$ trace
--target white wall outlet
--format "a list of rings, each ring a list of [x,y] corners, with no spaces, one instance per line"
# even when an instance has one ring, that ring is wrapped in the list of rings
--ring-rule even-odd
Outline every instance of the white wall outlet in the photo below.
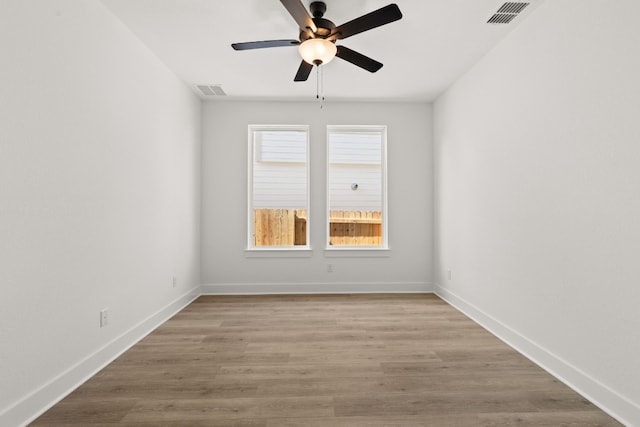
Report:
[[[447,279],[450,280],[451,280],[452,276],[451,270],[447,270]]]
[[[101,328],[107,326],[108,324],[109,319],[108,316],[108,308],[105,308],[100,311],[100,326]]]
[[[332,273],[334,271],[333,266],[333,264],[327,264],[326,267],[326,271],[330,273]]]
[[[172,284],[173,288],[176,288],[177,286],[177,277],[174,276],[172,279]]]

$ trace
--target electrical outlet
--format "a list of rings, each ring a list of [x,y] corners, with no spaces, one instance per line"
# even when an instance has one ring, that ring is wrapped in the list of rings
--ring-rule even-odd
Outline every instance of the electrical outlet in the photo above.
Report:
[[[177,286],[177,277],[174,276],[172,280],[172,284],[173,288],[176,288]]]
[[[100,310],[100,326],[101,328],[107,326],[109,318],[108,317],[108,308],[107,308]]]
[[[450,280],[451,280],[452,276],[451,270],[447,270],[447,279]]]
[[[332,273],[334,271],[333,266],[333,264],[327,264],[326,267],[326,271],[330,273]]]

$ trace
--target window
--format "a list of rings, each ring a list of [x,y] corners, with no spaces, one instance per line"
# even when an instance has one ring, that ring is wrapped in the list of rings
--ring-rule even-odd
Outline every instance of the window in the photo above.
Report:
[[[249,126],[249,176],[248,249],[288,248],[308,248],[308,209],[309,203],[308,126]]]
[[[328,126],[327,137],[327,242],[328,248],[387,248],[386,157],[386,126]]]

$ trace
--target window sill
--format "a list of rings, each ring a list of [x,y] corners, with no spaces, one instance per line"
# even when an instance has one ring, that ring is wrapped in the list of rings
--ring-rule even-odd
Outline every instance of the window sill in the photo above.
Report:
[[[368,248],[356,247],[330,247],[324,249],[324,257],[327,258],[382,258],[390,257],[390,248],[382,248],[372,247]]]
[[[312,249],[308,247],[295,248],[287,247],[270,247],[268,248],[249,248],[245,249],[245,258],[308,258],[312,257],[313,253]]]

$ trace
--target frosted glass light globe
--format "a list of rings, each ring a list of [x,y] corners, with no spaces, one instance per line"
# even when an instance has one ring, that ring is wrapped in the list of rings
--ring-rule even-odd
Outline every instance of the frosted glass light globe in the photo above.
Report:
[[[303,42],[299,47],[299,52],[304,61],[312,65],[326,64],[334,58],[337,52],[337,48],[334,43],[325,39],[317,38],[315,39],[310,39]]]

